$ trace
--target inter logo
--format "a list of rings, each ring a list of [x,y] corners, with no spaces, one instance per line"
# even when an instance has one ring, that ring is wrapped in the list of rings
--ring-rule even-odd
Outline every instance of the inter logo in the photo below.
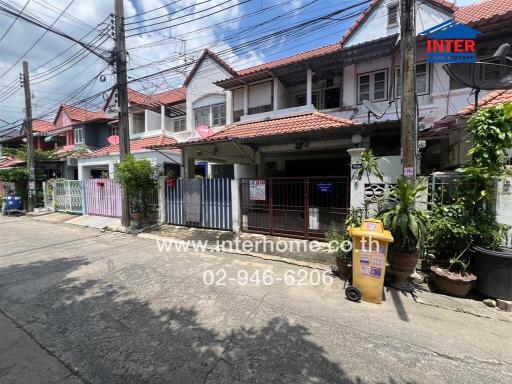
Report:
[[[463,24],[458,23],[450,20],[445,22],[424,31],[419,35],[427,37],[427,62],[433,63],[437,62],[448,63],[467,63],[476,62],[476,46],[475,41],[476,37],[480,32]]]

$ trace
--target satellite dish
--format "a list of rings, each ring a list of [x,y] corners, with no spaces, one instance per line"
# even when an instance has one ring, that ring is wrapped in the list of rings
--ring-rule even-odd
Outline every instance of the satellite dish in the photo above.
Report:
[[[379,108],[378,106],[368,100],[363,100],[363,103],[365,106],[369,111],[370,112],[378,118],[382,117],[383,113]]]
[[[209,126],[205,125],[201,125],[196,128],[197,133],[200,137],[205,138],[212,136],[212,135],[216,133],[212,130],[211,130]]]
[[[508,89],[512,88],[512,60],[508,55],[510,48],[510,44],[506,43],[500,46],[491,58],[472,63],[452,63],[443,65],[443,68],[450,77],[459,83],[471,88],[475,91],[475,111],[478,107],[478,97],[480,90],[489,90]]]
[[[112,144],[110,145],[115,145],[119,144],[120,140],[119,136],[117,135],[112,135],[107,138],[108,143]]]

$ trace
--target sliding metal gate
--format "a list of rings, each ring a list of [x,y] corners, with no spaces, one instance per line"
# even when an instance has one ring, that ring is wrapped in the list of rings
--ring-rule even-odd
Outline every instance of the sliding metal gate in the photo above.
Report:
[[[70,212],[75,213],[82,213],[83,197],[83,182],[78,180],[55,180],[53,186],[53,204],[56,211]]]
[[[113,180],[109,179],[90,179],[85,181],[86,210],[89,215],[105,216],[112,217],[121,217],[122,212],[121,203],[121,189],[120,184]]]
[[[326,233],[333,225],[341,231],[350,206],[350,181],[348,177],[299,177],[287,178],[276,177],[278,178],[240,179],[241,225],[241,230],[248,232],[312,239],[324,239]]]
[[[166,216],[168,224],[179,225],[226,230],[232,230],[232,204],[231,183],[231,179],[187,179],[183,180],[174,180],[167,184],[166,189]]]

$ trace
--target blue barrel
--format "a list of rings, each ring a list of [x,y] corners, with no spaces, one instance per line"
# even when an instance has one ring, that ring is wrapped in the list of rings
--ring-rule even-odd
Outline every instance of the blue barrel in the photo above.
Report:
[[[15,196],[8,196],[4,199],[6,199],[6,211],[16,210],[21,211],[22,209],[22,201],[21,197]]]

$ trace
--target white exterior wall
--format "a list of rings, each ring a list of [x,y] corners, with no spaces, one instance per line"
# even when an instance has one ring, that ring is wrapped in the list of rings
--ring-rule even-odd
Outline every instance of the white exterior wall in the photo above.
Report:
[[[119,154],[92,158],[84,158],[78,159],[78,179],[83,180],[89,178],[91,168],[95,168],[108,167],[110,176],[112,179],[114,172],[114,165],[119,162]],[[158,165],[163,171],[163,163],[173,163],[168,157],[172,158],[177,162],[181,163],[181,155],[166,151],[162,151],[167,155],[165,156],[161,153],[153,151],[138,151],[131,154],[138,159],[148,159],[154,164]]]
[[[161,114],[154,112],[150,110],[145,110],[145,117],[146,121],[145,130],[146,132],[153,131],[161,131]]]
[[[399,26],[388,27],[388,5],[398,3],[398,0],[382,0],[380,4],[373,10],[360,28],[355,31],[345,44],[345,47],[348,47],[390,36],[399,32]],[[416,14],[417,23],[416,24],[416,33],[418,34],[429,28],[449,19],[450,15],[443,11],[426,3],[417,2]]]
[[[225,79],[232,76],[225,69],[212,59],[207,57],[200,65],[195,74],[187,86],[186,105],[187,131],[194,134],[196,128],[194,118],[194,108],[213,104],[226,102],[225,94],[223,89],[215,85],[214,82]]]

